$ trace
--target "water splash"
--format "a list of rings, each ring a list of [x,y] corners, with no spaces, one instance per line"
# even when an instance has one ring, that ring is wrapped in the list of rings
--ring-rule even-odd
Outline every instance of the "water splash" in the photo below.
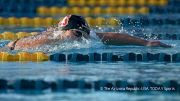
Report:
[[[58,42],[52,44],[48,44],[38,47],[34,48],[30,48],[24,49],[21,51],[35,52],[39,51],[47,53],[60,52],[69,50],[73,49],[77,49],[92,48],[97,48],[102,46],[102,44],[99,40],[93,39],[94,40],[88,39],[86,39],[82,37],[81,40],[82,41],[72,41],[67,39],[67,40],[65,39],[64,41]],[[56,29],[53,33],[53,36],[49,36],[48,38],[50,38],[54,39],[58,36],[63,34],[63,31],[56,31]]]

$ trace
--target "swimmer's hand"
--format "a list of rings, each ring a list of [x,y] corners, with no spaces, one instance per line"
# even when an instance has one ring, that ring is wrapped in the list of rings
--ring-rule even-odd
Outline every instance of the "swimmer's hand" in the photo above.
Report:
[[[159,41],[150,41],[148,42],[147,42],[146,46],[157,47],[169,48],[173,47],[172,46],[162,43]]]

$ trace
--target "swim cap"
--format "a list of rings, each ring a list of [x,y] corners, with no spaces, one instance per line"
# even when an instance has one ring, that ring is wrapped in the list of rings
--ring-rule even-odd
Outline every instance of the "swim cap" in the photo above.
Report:
[[[76,15],[68,15],[64,17],[63,20],[58,23],[58,27],[62,30],[76,29],[84,32],[88,34],[90,34],[90,30],[89,26],[84,18],[84,17]]]

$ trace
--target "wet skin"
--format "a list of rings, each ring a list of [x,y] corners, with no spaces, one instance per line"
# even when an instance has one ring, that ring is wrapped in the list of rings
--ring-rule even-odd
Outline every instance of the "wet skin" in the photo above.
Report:
[[[25,37],[25,38],[18,39],[17,41],[13,41],[9,43],[8,44],[8,45],[1,49],[0,50],[1,51],[5,50],[6,49],[20,50],[22,49],[33,48],[48,44],[52,44],[58,42],[63,42],[65,40],[72,41],[81,39],[79,37],[75,36],[76,31],[74,30],[68,30],[63,32],[63,34],[59,34],[58,36],[54,37],[53,33],[53,29],[52,29],[45,31],[37,34],[37,35]],[[101,40],[105,45],[115,45],[119,46],[124,45],[136,45],[143,46],[160,47],[169,48],[172,46],[159,42],[161,41],[150,41],[142,39],[137,37],[131,36],[127,34],[121,33],[109,32],[106,32],[102,33],[96,33],[96,34]],[[90,37],[89,35],[85,34],[82,36],[85,37],[87,39],[91,38]]]

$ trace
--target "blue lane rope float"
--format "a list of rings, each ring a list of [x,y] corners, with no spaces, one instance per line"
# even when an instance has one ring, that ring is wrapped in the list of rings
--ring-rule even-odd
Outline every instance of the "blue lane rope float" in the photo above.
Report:
[[[128,53],[123,54],[117,53],[89,53],[85,54],[73,53],[68,54],[58,53],[50,55],[45,54],[42,52],[29,53],[27,52],[20,52],[16,54],[10,54],[6,52],[0,52],[0,61],[36,61],[48,61],[65,62],[98,62],[103,61],[110,62],[125,61],[123,62],[133,61],[146,62],[150,61],[167,62],[180,62],[180,53],[176,53],[172,54],[164,53]]]
[[[25,6],[29,5],[31,7],[32,6],[36,7],[44,5],[49,6],[55,6],[53,5],[62,6],[67,6],[67,0],[26,0],[28,1],[24,0],[0,0],[0,5],[3,6],[11,5],[20,6]]]
[[[180,60],[180,53],[173,54],[161,53],[155,53],[157,54],[149,53],[133,53],[119,54],[115,53],[117,54],[111,53],[91,53],[85,54],[74,53],[70,54],[56,54],[50,55],[50,61],[65,62],[88,62],[105,61],[111,62],[120,61],[151,61],[168,62],[179,62]]]
[[[82,79],[81,80],[77,80],[59,79],[54,81],[36,80],[21,79],[13,80],[0,79],[0,89],[1,91],[6,90],[10,90],[19,91],[23,90],[40,91],[46,90],[48,89],[52,91],[64,91],[70,89],[86,90],[90,89],[89,90],[93,89],[97,91],[104,91],[123,92],[130,92],[134,93],[141,92],[147,92],[154,91],[156,90],[152,88],[155,87],[159,89],[158,91],[162,92],[166,91],[165,88],[170,88],[169,92],[171,92],[180,93],[180,83],[177,82],[179,81],[171,80],[166,80],[158,82],[152,80],[136,81],[130,82],[126,80],[102,80],[90,81],[86,81]],[[132,90],[132,89],[136,89],[134,88],[139,88],[136,90]],[[123,89],[120,89],[121,88]],[[131,88],[131,91],[130,89]]]

